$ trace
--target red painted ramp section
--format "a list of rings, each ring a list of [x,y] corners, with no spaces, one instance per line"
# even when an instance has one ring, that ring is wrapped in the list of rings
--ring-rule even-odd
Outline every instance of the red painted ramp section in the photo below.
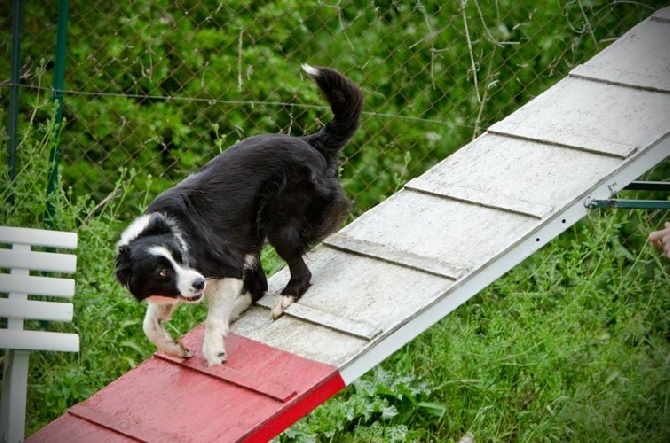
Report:
[[[178,359],[156,354],[82,403],[74,406],[62,416],[29,438],[27,442],[120,442],[143,441],[151,442],[266,441],[278,434],[344,387],[344,383],[335,367],[317,362],[235,335],[228,336],[227,346],[230,359],[224,365],[208,368],[200,350],[204,327],[199,326],[182,338],[184,344],[195,352],[195,356],[186,360]]]

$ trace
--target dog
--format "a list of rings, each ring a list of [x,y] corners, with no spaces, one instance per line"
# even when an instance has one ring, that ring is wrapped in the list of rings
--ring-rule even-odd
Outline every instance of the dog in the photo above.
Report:
[[[363,92],[354,82],[334,69],[302,65],[306,74],[313,79],[330,105],[334,118],[315,133],[301,136],[274,134],[255,136],[240,141],[217,156],[199,170],[158,196],[140,217],[134,220],[121,235],[117,245],[116,278],[139,301],[147,300],[148,306],[143,323],[143,331],[162,353],[187,359],[193,353],[170,336],[164,328],[178,303],[199,303],[205,296],[208,300],[208,311],[204,326],[203,355],[209,366],[222,364],[227,358],[225,339],[231,322],[268,291],[268,283],[260,261],[261,248],[268,242],[289,267],[290,279],[278,297],[271,313],[276,320],[290,304],[298,301],[311,284],[311,274],[303,258],[308,249],[334,231],[348,214],[350,205],[338,179],[338,156],[359,127],[363,103]]]

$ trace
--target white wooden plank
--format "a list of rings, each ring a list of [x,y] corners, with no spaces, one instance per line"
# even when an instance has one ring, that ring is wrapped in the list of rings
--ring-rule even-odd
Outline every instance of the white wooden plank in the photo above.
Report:
[[[508,195],[500,194],[497,197],[493,194],[485,192],[473,187],[466,187],[455,184],[449,186],[448,190],[444,189],[439,189],[439,186],[434,186],[426,181],[420,180],[408,182],[404,187],[409,190],[419,192],[445,197],[462,202],[476,204],[541,219],[551,212],[554,209],[548,205],[549,201],[544,202],[544,204],[536,204],[520,200],[512,197]]]
[[[667,7],[660,9],[653,14],[653,19],[660,21],[666,22],[670,22],[670,7]]]
[[[670,131],[670,95],[620,86],[600,83],[578,78],[566,78],[503,120],[491,126],[488,130],[491,132],[574,147],[594,152],[600,152],[620,157],[628,157],[639,149],[650,145]]]
[[[27,270],[51,272],[72,272],[76,271],[77,258],[75,255],[33,251],[24,251],[9,249],[0,249],[0,268],[27,269]]]
[[[31,276],[26,276],[10,274],[0,274],[0,292],[5,293],[20,293],[34,295],[45,295],[67,297],[73,297],[75,290],[75,280],[71,279]]]
[[[79,348],[79,338],[78,334],[50,332],[42,331],[16,330],[0,329],[0,349],[38,350],[55,351],[78,352]]]
[[[352,335],[339,332],[330,328],[287,315],[275,320],[271,318],[270,311],[264,307],[254,306],[244,313],[231,327],[232,332],[271,346],[280,349],[320,362],[338,367],[355,356],[367,345],[370,341]]]
[[[404,251],[438,261],[444,261],[466,269],[474,269],[498,253],[511,242],[539,224],[539,220],[518,214],[461,202],[407,190],[403,190],[363,215],[340,232],[356,240],[364,240],[387,246],[398,251]]]
[[[29,228],[0,226],[0,243],[17,244],[25,244],[25,245],[72,249],[77,247],[78,237],[76,233]]]
[[[303,303],[294,303],[285,310],[284,314],[308,321],[341,332],[361,338],[369,341],[381,333],[381,329],[368,323],[354,320],[336,315],[324,310],[311,307]],[[260,305],[272,310],[275,302],[269,297],[264,297],[259,302]]]
[[[311,309],[306,317],[311,322],[331,327],[334,318],[341,318],[340,323],[344,325],[354,322],[362,323],[383,331],[392,329],[402,322],[408,313],[425,306],[454,284],[452,280],[374,259],[347,253],[326,247],[319,247],[310,253],[306,260],[312,274],[312,285],[298,303]],[[260,303],[272,307],[275,294],[279,294],[289,279],[289,271],[285,268],[270,279],[268,295]],[[348,331],[353,335],[359,335],[356,330]]]
[[[583,77],[663,91],[670,92],[670,23],[657,20],[646,20],[633,28],[610,46],[587,62],[573,69],[570,74]],[[659,12],[656,17],[662,17],[664,13]]]
[[[294,303],[286,309],[286,314],[305,320],[318,322],[317,324],[367,340],[371,340],[381,333],[381,329],[373,325],[363,322],[337,316],[327,311],[320,310],[303,303]]]
[[[467,269],[453,265],[444,261],[415,254],[409,251],[402,251],[396,250],[388,246],[361,239],[354,239],[340,233],[336,233],[325,239],[323,243],[328,246],[333,247],[339,250],[378,259],[414,269],[423,271],[447,278],[455,280],[459,278],[467,272]]]
[[[73,305],[70,303],[63,303],[38,301],[11,299],[3,299],[0,299],[0,317],[9,318],[32,319],[43,320],[64,321],[68,322],[72,321],[73,315]]]
[[[543,218],[589,188],[593,183],[601,179],[620,163],[619,159],[556,146],[487,133],[460,149],[419,177],[412,180],[407,184],[408,188],[507,210]]]

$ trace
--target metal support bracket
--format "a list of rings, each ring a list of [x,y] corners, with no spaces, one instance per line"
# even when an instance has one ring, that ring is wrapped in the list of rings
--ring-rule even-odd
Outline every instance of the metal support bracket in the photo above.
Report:
[[[670,209],[670,200],[641,200],[619,199],[607,199],[601,200],[588,197],[584,203],[585,207],[589,209],[643,209],[647,210]],[[634,181],[624,188],[624,190],[642,190],[653,191],[670,192],[670,182],[650,181]]]

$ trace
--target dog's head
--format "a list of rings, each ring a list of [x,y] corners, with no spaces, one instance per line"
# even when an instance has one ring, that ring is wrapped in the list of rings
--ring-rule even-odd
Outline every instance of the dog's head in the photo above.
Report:
[[[173,222],[161,214],[155,213],[139,217],[124,231],[118,244],[116,263],[116,276],[120,283],[128,289],[138,301],[146,300],[159,303],[176,303],[180,302],[195,303],[202,300],[206,283],[203,275],[189,267],[187,247]]]

